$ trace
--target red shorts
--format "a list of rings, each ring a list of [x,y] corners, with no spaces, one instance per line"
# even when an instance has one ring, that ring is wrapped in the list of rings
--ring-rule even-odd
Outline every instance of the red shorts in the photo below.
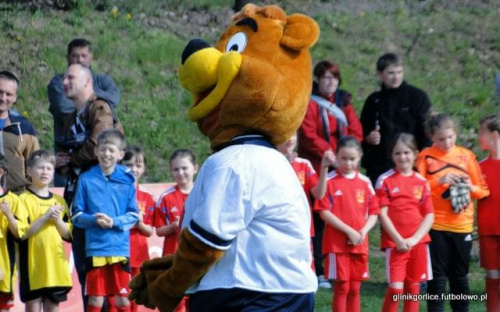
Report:
[[[123,270],[121,262],[116,264],[93,268],[87,273],[86,277],[85,294],[89,296],[109,296],[114,295],[122,297],[128,297],[130,290],[128,286],[131,279],[130,275],[131,274]]]
[[[487,270],[500,270],[500,235],[485,235],[479,236],[480,252],[480,266]]]
[[[342,281],[357,280],[365,280],[369,278],[368,260],[368,256],[364,254],[344,253],[328,253],[325,258],[325,277],[330,280],[330,279]]]
[[[0,309],[9,309],[13,307],[14,305],[14,298],[12,293],[8,293],[0,292]]]
[[[410,251],[404,252],[400,252],[393,248],[386,248],[386,268],[387,278],[389,283],[402,282],[418,283],[429,280],[432,280],[432,269],[428,244],[420,244],[413,247]]]

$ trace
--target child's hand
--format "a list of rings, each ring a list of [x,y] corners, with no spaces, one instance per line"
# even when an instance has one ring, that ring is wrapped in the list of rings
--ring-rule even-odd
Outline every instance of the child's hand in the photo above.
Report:
[[[322,158],[321,165],[322,168],[333,166],[335,165],[336,161],[336,157],[332,150],[328,149],[330,150],[325,151]]]
[[[365,142],[371,145],[379,145],[381,140],[380,128],[375,128],[370,134],[365,137]]]
[[[363,238],[361,234],[358,232],[354,230],[352,230],[347,234],[348,238],[348,244],[353,245],[358,245],[362,243],[363,242]]]
[[[96,213],[95,215],[97,224],[103,228],[112,228],[113,224],[113,219],[107,215],[103,213]]]
[[[395,242],[396,246],[396,249],[401,252],[405,252],[410,250],[411,248],[410,246],[409,248],[407,241],[404,239],[402,239]]]
[[[462,175],[461,178],[462,183],[466,184],[468,187],[470,191],[474,191],[475,190],[475,186],[471,183],[473,182],[471,181],[469,176],[467,175]]]
[[[180,218],[180,216],[176,216],[174,222],[172,222],[172,226],[173,226],[176,232],[178,232],[180,228],[179,224]]]
[[[50,218],[55,221],[57,221],[61,216],[61,212],[62,212],[64,208],[60,206],[53,206],[46,212],[50,214]]]
[[[455,185],[460,182],[462,181],[462,175],[455,174],[451,173],[447,173],[439,179],[439,184],[444,184]]]
[[[0,211],[6,215],[8,217],[12,217],[13,215],[11,209],[10,211],[10,207],[9,203],[4,200],[0,204]]]
[[[414,238],[415,237],[411,237],[406,239],[405,240],[407,247],[408,245],[408,250],[414,247],[418,242],[419,241]]]

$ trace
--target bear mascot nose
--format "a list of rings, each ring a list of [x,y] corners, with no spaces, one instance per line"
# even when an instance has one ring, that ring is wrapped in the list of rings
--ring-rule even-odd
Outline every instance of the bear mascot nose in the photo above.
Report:
[[[187,59],[194,53],[202,49],[210,47],[210,45],[205,41],[201,39],[193,39],[188,42],[182,53],[181,60],[181,64],[184,64]]]

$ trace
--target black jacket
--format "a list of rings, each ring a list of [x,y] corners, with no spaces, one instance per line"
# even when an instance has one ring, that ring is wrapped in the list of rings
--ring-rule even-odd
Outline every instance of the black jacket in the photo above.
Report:
[[[388,89],[382,86],[381,90],[373,93],[368,97],[363,107],[360,120],[363,128],[363,137],[366,137],[369,133],[375,129],[376,122],[380,125],[381,143],[377,146],[363,143],[363,149],[364,153],[362,163],[371,179],[375,180],[378,175],[393,167],[388,150],[392,140],[395,135],[402,132],[414,134],[419,150],[431,145],[431,141],[427,136],[425,132],[425,121],[431,107],[431,103],[426,93],[422,90],[403,82],[399,88],[395,89]]]

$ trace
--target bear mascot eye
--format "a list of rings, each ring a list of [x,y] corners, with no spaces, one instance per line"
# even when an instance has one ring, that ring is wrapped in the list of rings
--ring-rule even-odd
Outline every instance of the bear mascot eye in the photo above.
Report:
[[[231,37],[228,42],[225,49],[225,52],[234,51],[241,53],[243,52],[246,46],[247,42],[247,37],[245,33],[243,32],[238,32]]]

